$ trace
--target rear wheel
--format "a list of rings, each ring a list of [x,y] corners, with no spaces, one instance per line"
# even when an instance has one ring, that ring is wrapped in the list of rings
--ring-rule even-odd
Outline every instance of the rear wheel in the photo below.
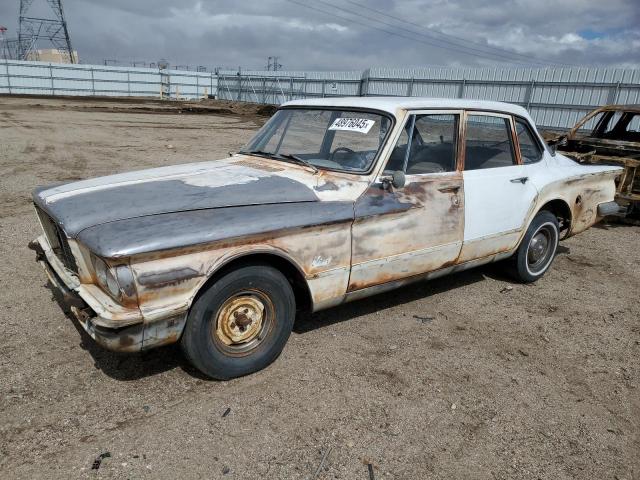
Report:
[[[266,367],[278,357],[287,341],[295,320],[295,298],[292,288],[285,276],[279,270],[267,265],[255,265],[237,268],[218,279],[195,301],[189,314],[181,342],[184,353],[193,365],[208,376],[217,379],[227,379],[249,374]]]
[[[510,270],[513,277],[522,282],[527,283],[534,282],[543,276],[550,266],[555,256],[559,240],[559,225],[556,216],[551,212],[544,210],[536,215],[529,226],[520,246],[510,261]]]

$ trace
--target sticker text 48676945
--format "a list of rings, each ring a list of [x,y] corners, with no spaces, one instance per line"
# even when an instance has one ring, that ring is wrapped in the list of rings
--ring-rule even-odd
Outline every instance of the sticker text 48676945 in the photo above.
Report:
[[[329,130],[335,130],[352,131],[367,134],[372,127],[375,123],[374,120],[359,118],[337,118],[332,124],[329,128]]]

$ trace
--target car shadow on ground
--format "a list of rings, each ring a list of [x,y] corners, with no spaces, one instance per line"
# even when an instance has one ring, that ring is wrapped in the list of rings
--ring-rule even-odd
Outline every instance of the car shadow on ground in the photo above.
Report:
[[[296,320],[293,330],[294,334],[303,334],[321,328],[351,320],[362,316],[389,309],[437,294],[458,289],[490,278],[498,280],[511,281],[498,269],[488,266],[453,274],[436,279],[419,281],[384,293],[377,294],[367,298],[343,304],[333,308],[315,313],[301,313]],[[428,315],[430,312],[421,312]]]
[[[191,366],[182,354],[178,345],[171,345],[151,350],[147,352],[131,353],[119,353],[108,350],[100,346],[92,339],[72,313],[68,311],[58,292],[51,284],[47,282],[46,286],[52,294],[52,298],[57,302],[62,311],[78,332],[80,339],[79,346],[90,354],[94,362],[94,366],[111,378],[123,381],[137,380],[166,372],[179,367],[192,376],[203,379],[207,379],[200,372]]]
[[[446,292],[489,279],[507,283],[514,283],[500,264],[492,264],[432,280],[419,281],[389,292],[379,294],[316,313],[299,313],[293,328],[293,333],[300,335],[376,312],[399,306],[430,296]],[[95,343],[72,314],[67,312],[66,315],[76,328],[80,337],[80,346],[90,354],[96,367],[111,378],[122,381],[133,381],[170,371],[178,367],[191,376],[204,380],[210,380],[189,364],[177,344],[132,354],[113,352],[105,349]],[[567,247],[560,245],[557,252],[560,255],[571,253]],[[48,285],[54,297],[62,307],[61,301],[55,294],[55,289]],[[428,315],[436,312],[420,312]]]
[[[602,222],[597,223],[592,227],[603,230],[608,230],[622,228],[628,228],[631,226],[640,226],[640,218],[632,217],[625,217],[627,218],[613,219]]]
[[[497,262],[430,280],[424,280],[384,293],[379,294],[312,314],[304,313],[299,315],[293,329],[294,333],[301,334],[366,315],[405,304],[434,295],[450,291],[454,291],[459,288],[489,279],[506,283],[515,283],[514,279],[507,273],[502,262]],[[560,244],[557,249],[557,255],[570,254],[570,248]],[[429,316],[437,312],[421,312],[419,313]]]
[[[346,321],[381,310],[408,303],[427,296],[452,290],[483,280],[487,277],[503,280],[502,273],[490,267],[486,267],[455,274],[432,281],[423,281],[395,290],[393,294],[384,293],[313,314],[307,313],[299,314],[293,329],[294,334],[302,334],[338,323]],[[71,313],[65,313],[80,335],[80,347],[90,354],[96,367],[111,378],[122,381],[131,381],[163,373],[179,367],[188,374],[199,379],[208,379],[191,366],[183,355],[178,345],[162,347],[145,352],[129,354],[109,351],[96,344],[79,322]],[[49,287],[62,309],[62,302],[56,297],[54,289]]]

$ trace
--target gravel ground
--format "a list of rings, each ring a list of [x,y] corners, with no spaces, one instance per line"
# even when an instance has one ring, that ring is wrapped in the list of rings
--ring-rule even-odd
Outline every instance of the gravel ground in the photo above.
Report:
[[[96,347],[78,326],[64,316],[45,287],[45,276],[26,245],[39,229],[28,198],[35,185],[202,159],[220,158],[239,147],[265,119],[246,107],[186,115],[182,107],[140,110],[137,103],[0,97],[0,446],[0,478],[138,478],[433,479],[640,479],[640,399],[639,390],[640,310],[639,227],[603,224],[563,243],[551,271],[535,285],[511,285],[496,266],[473,270],[300,318],[282,356],[264,372],[227,382],[207,381],[185,362],[178,348],[168,347],[137,355],[117,355]],[[91,469],[97,456],[108,452],[97,470]]]

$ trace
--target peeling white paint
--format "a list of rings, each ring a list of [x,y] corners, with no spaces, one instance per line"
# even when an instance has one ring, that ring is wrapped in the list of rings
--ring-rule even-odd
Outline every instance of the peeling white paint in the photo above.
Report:
[[[143,183],[177,180],[193,186],[214,188],[227,185],[241,183],[248,183],[273,174],[249,167],[231,164],[226,160],[213,161],[172,166],[124,173],[75,182],[54,187],[41,192],[47,204],[66,198],[84,193]]]

